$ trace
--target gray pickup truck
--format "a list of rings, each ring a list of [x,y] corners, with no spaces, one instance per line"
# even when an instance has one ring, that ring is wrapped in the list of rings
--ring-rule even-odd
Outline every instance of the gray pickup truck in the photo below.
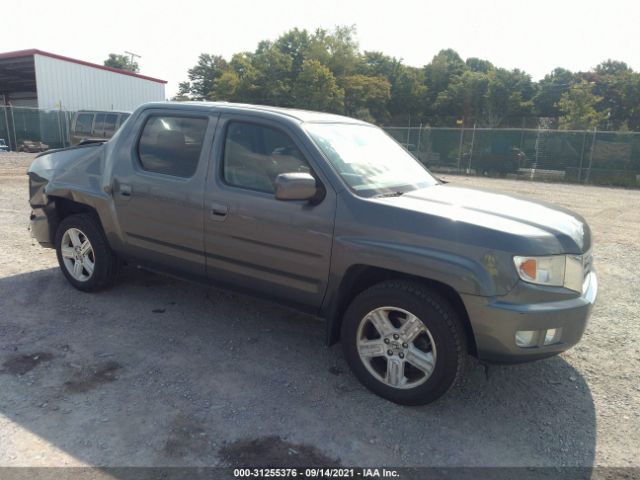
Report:
[[[342,341],[345,356],[356,377],[370,390],[396,403],[413,405],[427,403],[443,395],[460,378],[469,353],[484,361],[517,362],[544,358],[566,350],[580,341],[596,297],[597,281],[592,266],[590,229],[583,218],[560,207],[440,182],[409,153],[377,127],[354,119],[327,114],[270,107],[221,103],[159,103],[142,105],[110,141],[44,153],[34,160],[29,170],[32,233],[43,246],[55,248],[62,272],[73,286],[84,291],[94,291],[113,283],[122,264],[131,264],[272,299],[325,318],[327,344]]]

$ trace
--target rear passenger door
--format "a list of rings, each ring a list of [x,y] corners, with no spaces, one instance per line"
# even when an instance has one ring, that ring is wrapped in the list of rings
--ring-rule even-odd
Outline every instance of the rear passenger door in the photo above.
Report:
[[[310,155],[294,130],[275,122],[243,115],[223,114],[220,119],[218,131],[214,145],[215,157],[205,192],[205,248],[208,276],[212,282],[310,308],[317,308],[321,304],[328,279],[336,202],[336,196],[330,185],[313,166]],[[316,205],[306,201],[282,201],[275,198],[274,181],[279,173],[306,172],[313,174],[326,191],[324,199]]]
[[[205,278],[205,267],[203,237],[203,198],[208,159],[218,114],[211,115],[206,111],[182,111],[174,109],[150,109],[135,119],[135,124],[127,131],[136,132],[138,136],[118,143],[122,145],[132,145],[128,151],[116,152],[118,163],[114,167],[112,190],[119,222],[125,242],[125,254],[149,266],[180,274]]]

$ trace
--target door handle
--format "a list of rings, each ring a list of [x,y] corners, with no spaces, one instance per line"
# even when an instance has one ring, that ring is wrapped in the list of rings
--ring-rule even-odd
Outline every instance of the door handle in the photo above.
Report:
[[[212,218],[215,220],[220,221],[224,220],[228,214],[229,208],[227,205],[222,204],[214,203],[211,207]]]
[[[131,185],[121,184],[119,186],[119,193],[123,196],[127,196],[127,197],[131,196],[132,192]]]

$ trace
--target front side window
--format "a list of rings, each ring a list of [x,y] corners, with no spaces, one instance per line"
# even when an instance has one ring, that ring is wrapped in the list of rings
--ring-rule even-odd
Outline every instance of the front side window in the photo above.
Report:
[[[374,126],[354,124],[307,123],[304,127],[341,177],[357,195],[365,197],[400,195],[409,191],[427,187],[438,183],[425,167],[382,130]]]
[[[223,174],[225,182],[231,185],[268,193],[275,193],[275,181],[278,174],[301,172],[309,173],[310,169],[302,154],[288,135],[276,129],[255,124],[236,122],[231,122],[227,129],[224,151]]]
[[[90,113],[83,113],[78,115],[76,119],[75,132],[78,134],[90,134],[91,132],[93,122],[94,114]]]
[[[202,148],[208,120],[204,118],[169,116],[152,116],[147,121],[142,132],[138,146],[138,153],[142,168],[148,171],[168,175],[187,178],[195,173]]]

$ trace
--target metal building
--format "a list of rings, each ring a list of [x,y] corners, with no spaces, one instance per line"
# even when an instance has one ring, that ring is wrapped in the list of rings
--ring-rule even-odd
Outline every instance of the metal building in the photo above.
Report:
[[[98,110],[119,110],[130,111],[147,102],[165,100],[165,81],[131,72],[103,66],[35,49],[0,53],[0,92],[2,104],[6,105],[73,111],[85,109]]]
[[[39,50],[33,49],[0,54],[0,138],[5,139],[12,150],[19,150],[24,141],[39,141],[51,148],[68,146],[71,121],[75,112],[81,110],[130,112],[145,102],[165,100],[165,89],[166,81],[131,72],[103,66]]]

